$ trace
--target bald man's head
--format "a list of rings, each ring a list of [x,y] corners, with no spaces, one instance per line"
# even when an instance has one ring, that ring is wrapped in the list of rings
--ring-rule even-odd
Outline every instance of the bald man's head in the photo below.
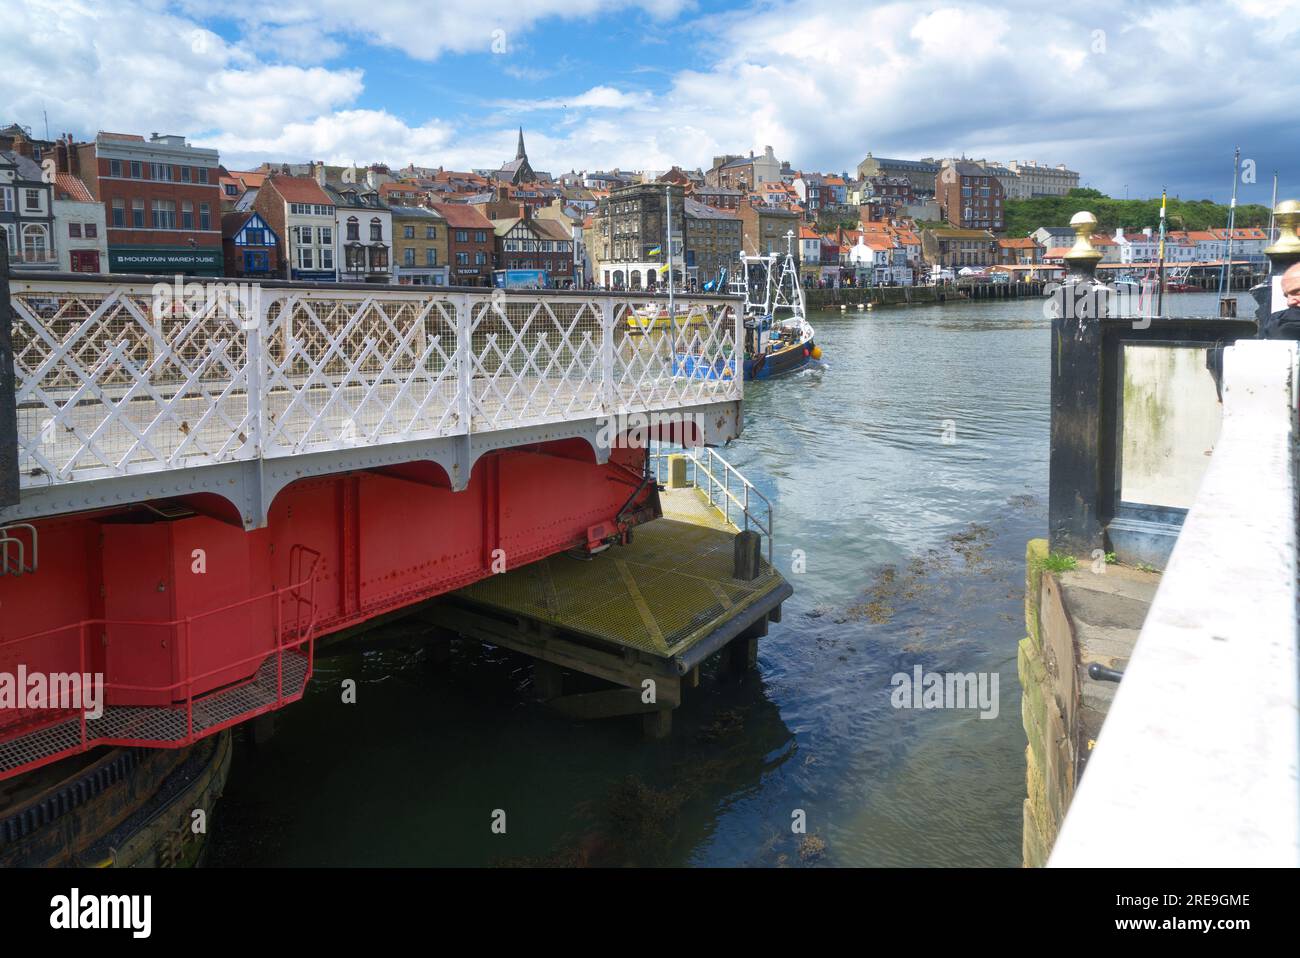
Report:
[[[1300,261],[1287,268],[1282,277],[1282,289],[1288,307],[1295,308],[1300,308]]]

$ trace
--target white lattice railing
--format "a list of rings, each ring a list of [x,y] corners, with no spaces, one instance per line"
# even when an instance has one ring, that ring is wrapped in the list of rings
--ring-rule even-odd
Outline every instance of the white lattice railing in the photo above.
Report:
[[[16,280],[11,284],[20,470],[25,487],[264,458],[669,409],[741,398],[740,323],[734,303],[717,298],[681,299],[672,321],[648,299],[607,295],[448,291],[214,284],[166,293],[149,284]]]

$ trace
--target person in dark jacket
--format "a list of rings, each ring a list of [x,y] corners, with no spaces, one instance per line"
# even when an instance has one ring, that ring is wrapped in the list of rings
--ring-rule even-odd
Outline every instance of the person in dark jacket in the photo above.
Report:
[[[1270,314],[1261,326],[1258,335],[1259,339],[1294,340],[1300,341],[1300,263],[1296,263],[1286,270],[1281,280],[1287,308]]]

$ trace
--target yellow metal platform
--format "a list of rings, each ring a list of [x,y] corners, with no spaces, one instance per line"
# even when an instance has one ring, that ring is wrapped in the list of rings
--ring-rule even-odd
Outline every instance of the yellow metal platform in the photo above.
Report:
[[[630,545],[612,547],[588,559],[562,554],[480,582],[454,593],[459,600],[549,625],[559,630],[666,659],[678,657],[740,618],[750,621],[779,605],[792,591],[781,575],[763,560],[760,575],[750,582],[733,578],[735,530],[692,488],[664,493],[664,513],[696,520],[664,517],[636,527]]]

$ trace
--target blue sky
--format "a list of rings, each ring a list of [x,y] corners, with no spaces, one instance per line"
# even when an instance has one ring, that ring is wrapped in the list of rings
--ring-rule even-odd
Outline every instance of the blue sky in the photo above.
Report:
[[[18,121],[41,131],[41,109],[49,112],[51,132],[88,136],[98,130],[181,133],[218,150],[233,169],[267,160],[408,163],[459,168],[494,166],[513,155],[516,128],[523,124],[533,165],[541,169],[706,167],[714,154],[773,148],[798,168],[851,172],[864,155],[952,155],[1065,163],[1111,195],[1155,195],[1163,184],[1184,198],[1228,197],[1235,144],[1254,165],[1256,183],[1240,183],[1243,202],[1268,202],[1273,169],[1281,174],[1283,196],[1300,196],[1293,90],[1294,52],[1300,44],[1300,0],[1186,0],[1158,4],[1105,0],[1069,7],[1025,0],[907,0],[849,5],[821,0],[768,0],[758,5],[697,0],[519,0],[506,5],[457,0],[432,5],[414,0],[295,0],[219,7],[197,0],[20,0],[1,21],[0,122]]]

